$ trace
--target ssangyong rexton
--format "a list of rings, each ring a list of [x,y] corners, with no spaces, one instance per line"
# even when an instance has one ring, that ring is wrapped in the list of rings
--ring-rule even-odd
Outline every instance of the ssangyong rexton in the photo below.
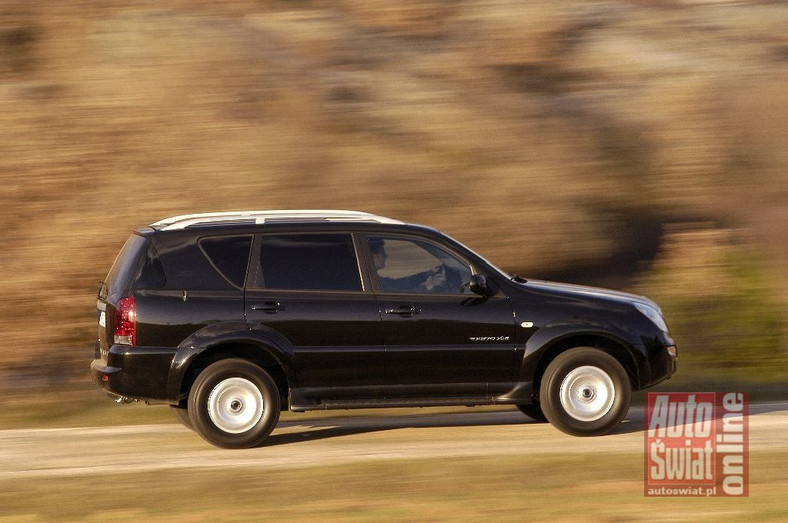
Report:
[[[649,387],[669,377],[676,370],[676,348],[658,306],[647,298],[606,290],[523,279],[503,272],[463,245],[432,228],[352,211],[264,211],[177,216],[133,231],[98,291],[96,356],[90,367],[96,384],[118,399],[169,404],[178,419],[217,446],[235,448],[258,446],[273,431],[282,409],[296,411],[382,407],[511,404],[537,420],[548,420],[560,430],[575,435],[602,435],[614,429],[628,412],[631,391]]]

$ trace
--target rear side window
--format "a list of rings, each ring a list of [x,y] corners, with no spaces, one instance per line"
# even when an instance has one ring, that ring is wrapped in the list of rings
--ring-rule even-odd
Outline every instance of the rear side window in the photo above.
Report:
[[[159,289],[164,287],[166,283],[166,276],[156,249],[152,244],[149,244],[146,253],[140,274],[133,286],[138,289]]]
[[[109,294],[115,294],[124,293],[130,289],[137,278],[143,263],[143,255],[146,253],[149,242],[143,237],[137,234],[132,234],[127,240],[114,262],[104,282],[106,284]]]
[[[200,241],[200,246],[206,256],[216,269],[230,282],[239,287],[243,287],[245,280],[252,240],[251,235],[241,237],[219,237],[205,238]]]
[[[261,235],[261,270],[265,288],[272,289],[341,291],[362,291],[362,286],[353,241],[350,234],[294,234],[290,235]]]

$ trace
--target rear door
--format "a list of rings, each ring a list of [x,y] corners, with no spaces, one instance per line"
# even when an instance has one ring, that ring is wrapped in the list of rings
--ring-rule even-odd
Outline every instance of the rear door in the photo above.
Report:
[[[270,233],[257,235],[254,255],[259,263],[258,273],[246,290],[246,316],[249,323],[266,326],[280,333],[292,343],[297,369],[297,387],[325,389],[317,395],[339,397],[352,394],[352,388],[382,385],[384,364],[380,316],[374,294],[364,291],[353,236],[349,233]]]

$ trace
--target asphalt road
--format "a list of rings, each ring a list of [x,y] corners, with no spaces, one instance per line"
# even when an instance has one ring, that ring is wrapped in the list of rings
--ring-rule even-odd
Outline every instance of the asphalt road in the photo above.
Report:
[[[577,453],[643,453],[643,409],[633,408],[615,433],[603,437],[581,438],[565,435],[548,424],[535,423],[517,411],[486,411],[470,409],[456,413],[432,413],[428,410],[415,415],[392,416],[390,411],[384,416],[343,417],[341,410],[336,417],[301,422],[294,421],[281,422],[264,447],[245,450],[225,450],[212,447],[193,432],[177,424],[75,428],[0,430],[0,480],[114,474],[178,469],[252,467],[270,469],[281,469],[360,462],[369,460],[445,458],[538,453],[572,454]],[[788,449],[788,402],[750,405],[750,452]]]

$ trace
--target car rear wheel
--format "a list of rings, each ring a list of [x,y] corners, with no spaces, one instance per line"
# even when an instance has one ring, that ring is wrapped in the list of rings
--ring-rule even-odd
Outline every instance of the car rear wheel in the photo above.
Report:
[[[578,436],[590,436],[607,434],[619,424],[628,411],[631,400],[631,385],[626,371],[614,357],[598,349],[587,347],[579,347],[564,352],[554,359],[547,368],[543,377],[540,389],[540,397],[543,411],[546,418],[561,431]]]
[[[241,359],[226,359],[212,364],[199,374],[190,391],[188,404],[190,419],[195,430],[207,441],[217,446],[227,448],[248,448],[260,445],[269,435],[277,423],[280,412],[280,398],[275,382],[263,369],[249,361]]]

